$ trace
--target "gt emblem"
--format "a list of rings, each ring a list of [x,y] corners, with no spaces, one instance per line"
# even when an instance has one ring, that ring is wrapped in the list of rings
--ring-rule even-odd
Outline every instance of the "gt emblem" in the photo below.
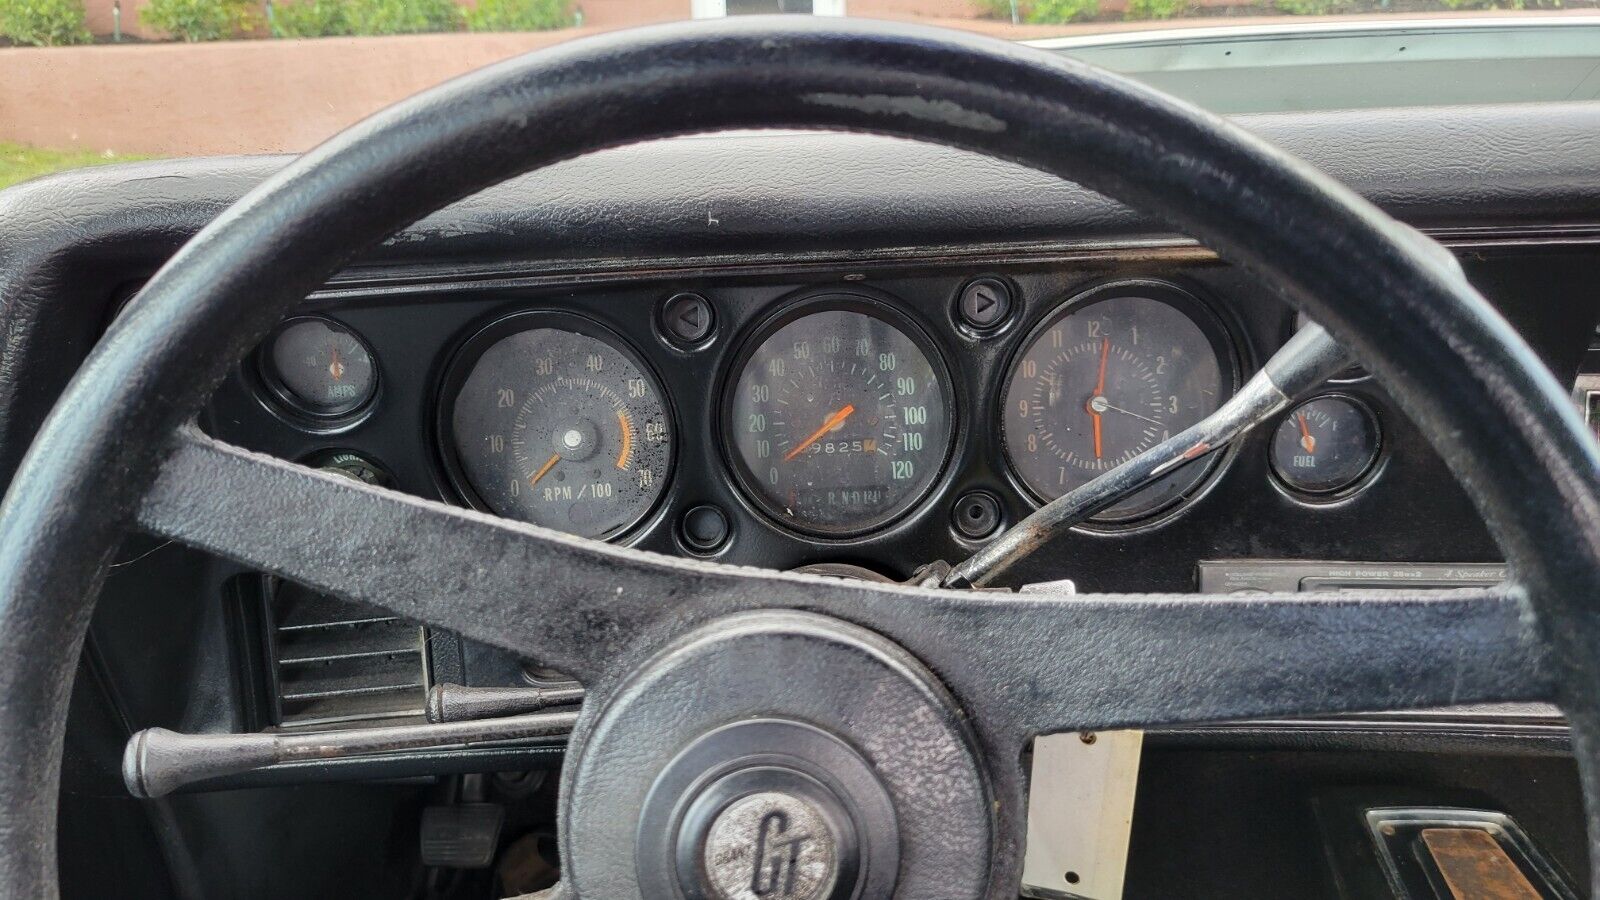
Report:
[[[753,895],[760,897],[790,898],[795,896],[796,879],[801,853],[810,835],[789,835],[789,816],[781,810],[776,809],[763,816],[758,826],[750,888]]]
[[[830,894],[837,879],[837,850],[833,832],[821,813],[806,800],[786,793],[773,791],[750,795],[731,803],[713,822],[705,839],[704,860],[705,872],[715,900],[821,900]]]

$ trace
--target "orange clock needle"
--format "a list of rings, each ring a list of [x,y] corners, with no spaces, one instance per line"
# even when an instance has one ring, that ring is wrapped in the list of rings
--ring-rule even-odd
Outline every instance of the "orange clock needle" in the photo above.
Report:
[[[1301,444],[1308,454],[1315,454],[1316,438],[1310,433],[1307,421],[1303,412],[1297,416],[1302,436]]]
[[[789,451],[783,458],[785,462],[791,461],[812,444],[822,438],[825,434],[845,421],[855,410],[854,404],[847,404],[829,416],[824,423],[802,442]]]
[[[1095,389],[1095,395],[1099,396],[1104,394],[1108,358],[1110,346],[1108,337],[1103,338],[1099,362],[1098,377],[1097,383]]]
[[[1093,396],[1086,407],[1092,420],[1094,452],[1096,459],[1102,458],[1102,421],[1101,416],[1093,407],[1094,399],[1102,397],[1104,393],[1108,358],[1110,345],[1108,337],[1102,339],[1097,381]]]
[[[535,485],[561,460],[560,453],[555,453],[537,471],[529,480],[530,487]]]

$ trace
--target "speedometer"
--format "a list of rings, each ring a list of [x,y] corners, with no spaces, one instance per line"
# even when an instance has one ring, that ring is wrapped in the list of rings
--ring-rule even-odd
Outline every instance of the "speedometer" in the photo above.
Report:
[[[456,368],[454,398],[446,419],[464,492],[498,514],[587,537],[608,538],[626,530],[652,510],[665,488],[673,453],[670,419],[662,389],[643,361],[615,336],[589,320],[553,314],[527,314],[498,322],[470,342]]]
[[[838,298],[809,303],[769,322],[745,348],[725,400],[723,425],[737,479],[756,503],[774,519],[801,530],[835,537],[876,529],[899,516],[924,496],[941,472],[951,442],[947,378],[915,326],[886,309],[857,298]]]
[[[1155,282],[1128,282],[1101,287],[1071,300],[1036,327],[1012,365],[1003,394],[1003,444],[1015,475],[1041,502],[1052,500],[1128,461],[1214,412],[1237,387],[1231,349],[1219,320],[1195,298],[1173,286]],[[1195,461],[1094,516],[1097,522],[1125,522],[1155,514],[1192,495],[1214,465],[1215,458]]]

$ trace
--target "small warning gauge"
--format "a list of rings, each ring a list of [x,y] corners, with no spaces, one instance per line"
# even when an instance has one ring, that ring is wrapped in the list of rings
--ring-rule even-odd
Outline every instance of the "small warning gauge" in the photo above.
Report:
[[[357,334],[339,323],[319,317],[299,317],[284,322],[269,336],[261,362],[264,381],[282,403],[302,415],[318,419],[333,419],[350,416],[365,407],[376,392],[377,374],[371,352]]]
[[[1380,447],[1380,433],[1376,417],[1364,403],[1344,395],[1326,395],[1300,404],[1280,423],[1273,440],[1271,460],[1274,473],[1289,488],[1305,494],[1324,496],[1347,491],[1368,475],[1377,461]]]

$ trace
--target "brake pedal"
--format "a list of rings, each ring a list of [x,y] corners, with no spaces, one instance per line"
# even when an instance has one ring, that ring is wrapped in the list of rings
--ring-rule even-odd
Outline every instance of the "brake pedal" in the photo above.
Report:
[[[492,863],[497,846],[505,812],[501,805],[492,803],[465,803],[447,806],[430,806],[423,810],[421,821],[421,855],[423,864],[432,867],[470,869],[486,868]]]

